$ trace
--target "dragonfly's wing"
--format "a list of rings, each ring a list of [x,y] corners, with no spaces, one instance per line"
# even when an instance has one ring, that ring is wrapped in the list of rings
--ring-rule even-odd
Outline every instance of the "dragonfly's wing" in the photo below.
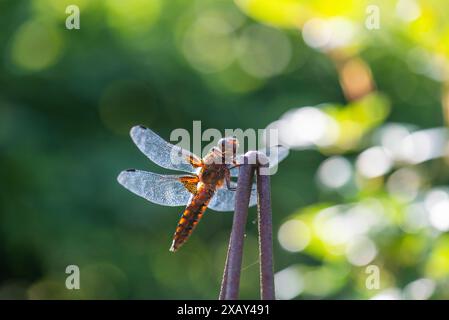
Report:
[[[178,175],[163,175],[132,169],[121,172],[117,179],[119,183],[132,192],[154,203],[167,206],[184,206],[190,201],[191,194],[184,186],[179,179],[186,176]]]
[[[274,146],[269,148],[267,148],[260,150],[259,151],[263,153],[268,157],[270,166],[268,167],[272,168],[277,166],[279,162],[280,162],[287,157],[289,153],[289,149],[283,146],[279,145],[278,146]],[[231,176],[235,177],[238,176],[239,170],[238,166],[230,170]],[[243,159],[244,155],[242,154],[236,156],[236,162],[240,164],[241,163],[243,163]]]
[[[201,161],[199,158],[190,152],[178,146],[170,144],[150,129],[140,126],[136,126],[131,129],[130,134],[134,142],[141,151],[151,160],[158,165],[167,169],[183,171],[193,173],[195,170],[188,160],[190,156],[197,162]]]
[[[234,211],[235,207],[235,199],[236,191],[229,190],[225,187],[217,190],[210,203],[207,208],[217,211]],[[254,182],[252,188],[249,206],[253,206],[257,204],[257,196],[256,185]],[[237,183],[231,182],[231,187],[235,187]]]

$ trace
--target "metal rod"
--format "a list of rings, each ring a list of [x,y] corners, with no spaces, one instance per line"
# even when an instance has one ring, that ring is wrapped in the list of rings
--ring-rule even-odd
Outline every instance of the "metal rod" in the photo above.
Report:
[[[260,278],[260,282],[261,300],[275,300],[274,274],[273,267],[272,213],[270,191],[270,176],[267,171],[269,167],[268,160],[263,154],[259,153],[258,155],[259,165],[257,169],[257,181],[258,203],[258,218],[259,240]]]
[[[257,152],[248,152],[244,158],[244,164],[240,165],[235,201],[235,212],[222,281],[219,300],[234,300],[238,299],[243,250],[244,235],[248,212],[248,206],[251,194],[252,184],[252,180],[256,166],[257,168],[258,217],[259,241],[260,283],[261,300],[275,300],[273,262],[272,229],[272,217],[270,185],[269,166],[268,159],[264,154]]]
[[[238,299],[239,291],[241,267],[242,263],[244,237],[248,211],[248,207],[250,199],[252,186],[252,180],[254,173],[254,167],[248,160],[247,153],[244,158],[244,164],[240,165],[239,172],[238,181],[235,199],[235,210],[227,260],[224,277],[226,284],[222,291],[224,291],[224,300],[234,300]]]
[[[228,269],[229,256],[231,245],[231,243],[229,243],[227,251],[226,259],[225,264],[221,286],[219,297],[219,300],[224,300],[226,296],[227,287]]]

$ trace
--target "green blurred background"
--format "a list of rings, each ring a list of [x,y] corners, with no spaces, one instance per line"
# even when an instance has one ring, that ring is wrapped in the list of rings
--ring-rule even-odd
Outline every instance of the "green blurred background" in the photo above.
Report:
[[[449,8],[446,0],[353,1],[257,0],[175,0],[36,0],[32,1],[0,0],[0,298],[59,299],[215,299],[218,295],[233,214],[208,212],[188,242],[176,255],[167,251],[182,208],[170,208],[151,204],[122,188],[115,180],[119,171],[130,167],[166,173],[146,159],[133,144],[127,132],[135,124],[145,124],[166,139],[175,128],[192,129],[192,120],[202,120],[202,128],[278,128],[282,142],[292,149],[272,180],[276,293],[279,299],[402,299],[449,299],[449,194],[447,112],[449,105],[449,24],[445,16]],[[241,298],[259,298],[256,210],[251,208],[247,231],[241,285]],[[65,289],[65,268],[74,263],[81,270],[81,290]],[[76,4],[81,12],[81,29],[72,31],[65,28],[66,6]],[[380,268],[380,287],[366,288],[369,266]]]

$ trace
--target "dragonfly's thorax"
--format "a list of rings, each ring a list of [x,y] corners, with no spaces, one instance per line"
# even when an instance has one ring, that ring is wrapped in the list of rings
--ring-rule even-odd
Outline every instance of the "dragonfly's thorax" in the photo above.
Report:
[[[215,185],[219,186],[223,183],[224,177],[225,179],[226,170],[228,170],[227,165],[223,164],[212,164],[208,165],[205,165],[202,169],[199,174],[200,181],[204,183],[204,184]]]
[[[206,166],[215,165],[221,165],[225,164],[229,165],[232,164],[235,157],[232,152],[223,152],[217,148],[215,147],[211,149],[211,151],[203,158],[203,162]]]

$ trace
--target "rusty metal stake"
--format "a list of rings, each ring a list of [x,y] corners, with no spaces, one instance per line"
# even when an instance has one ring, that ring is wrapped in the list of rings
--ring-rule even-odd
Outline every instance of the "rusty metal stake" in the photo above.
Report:
[[[272,225],[271,210],[270,187],[270,179],[264,169],[268,169],[268,160],[264,154],[252,151],[247,153],[244,158],[244,164],[240,165],[235,201],[235,210],[233,223],[219,298],[221,300],[238,300],[242,259],[243,255],[243,247],[245,228],[247,220],[249,202],[251,197],[252,181],[256,167],[257,169],[258,214],[259,227],[260,282],[261,299],[274,299],[273,253],[272,248]]]

